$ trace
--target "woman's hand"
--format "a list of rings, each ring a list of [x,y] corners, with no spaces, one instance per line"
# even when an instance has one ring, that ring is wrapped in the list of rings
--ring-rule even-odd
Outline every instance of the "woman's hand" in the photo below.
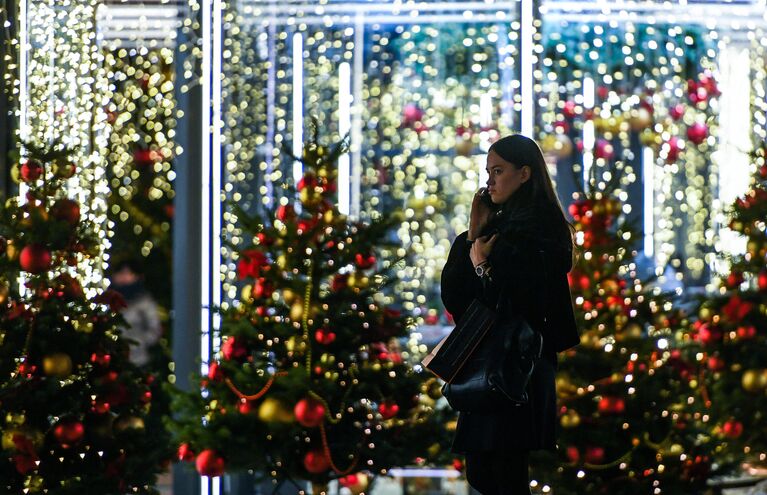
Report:
[[[470,252],[470,256],[473,266],[475,267],[486,261],[497,239],[498,234],[497,233],[492,236],[493,237],[487,236],[476,238],[471,247]]]
[[[469,235],[469,239],[473,240],[477,238],[487,224],[493,212],[491,208],[481,199],[481,196],[485,190],[485,188],[481,188],[474,196],[472,201],[470,217]]]

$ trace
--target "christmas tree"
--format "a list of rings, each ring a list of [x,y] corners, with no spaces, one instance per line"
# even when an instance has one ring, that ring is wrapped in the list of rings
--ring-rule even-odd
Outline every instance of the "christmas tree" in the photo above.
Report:
[[[692,324],[683,352],[687,361],[696,365],[702,375],[702,404],[700,414],[710,416],[711,431],[717,445],[715,452],[716,459],[722,470],[739,469],[743,462],[764,467],[767,460],[767,437],[764,433],[764,424],[767,407],[767,359],[764,350],[767,346],[767,233],[764,228],[767,217],[767,145],[763,145],[753,155],[752,163],[754,170],[750,190],[731,205],[729,228],[745,236],[745,253],[729,257],[730,272],[722,277],[717,294],[704,296],[699,300],[698,317]]]
[[[540,454],[533,468],[536,486],[553,485],[556,494],[608,493],[615,494],[657,493],[687,493],[704,483],[708,459],[699,453],[697,424],[684,413],[689,389],[686,372],[678,358],[666,350],[685,317],[670,302],[670,295],[640,279],[633,248],[638,233],[626,219],[619,200],[618,175],[614,167],[606,175],[613,179],[590,191],[580,191],[569,208],[575,227],[580,256],[569,276],[581,333],[581,345],[561,355],[557,383],[561,427],[557,460],[550,454]]]
[[[222,344],[202,381],[203,392],[179,397],[177,406],[180,416],[177,425],[181,459],[194,460],[201,475],[219,476],[226,470],[250,469],[270,474],[276,482],[311,480],[316,494],[325,490],[330,479],[339,479],[342,485],[358,485],[368,476],[386,473],[391,466],[407,464],[441,452],[443,435],[434,436],[435,431],[444,428],[430,419],[440,386],[424,372],[415,372],[408,363],[419,357],[419,345],[408,340],[413,318],[401,309],[398,296],[389,289],[397,279],[398,259],[381,259],[378,254],[382,248],[396,249],[397,240],[390,237],[398,216],[375,217],[367,224],[353,221],[338,212],[333,200],[337,181],[336,162],[347,151],[345,140],[328,147],[318,142],[316,126],[313,139],[304,145],[302,157],[303,176],[296,186],[284,189],[296,200],[280,199],[274,209],[259,217],[237,212],[249,243],[236,247],[240,255],[236,268],[243,285],[239,302],[220,311]]]
[[[161,428],[160,420],[150,415],[152,404],[149,379],[128,362],[128,343],[120,337],[121,318],[117,314],[122,299],[115,292],[87,288],[99,281],[82,281],[79,267],[100,248],[92,223],[82,218],[78,202],[66,196],[65,184],[77,171],[66,150],[54,143],[48,150],[26,145],[26,157],[13,173],[26,185],[25,201],[13,197],[0,207],[0,395],[2,442],[0,461],[0,483],[5,493],[105,494],[156,493],[151,487],[167,454],[168,435]]]

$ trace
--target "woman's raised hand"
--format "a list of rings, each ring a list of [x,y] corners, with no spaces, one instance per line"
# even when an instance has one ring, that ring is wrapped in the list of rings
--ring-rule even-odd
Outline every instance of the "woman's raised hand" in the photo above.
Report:
[[[493,211],[481,197],[484,192],[485,194],[485,188],[480,188],[474,196],[472,201],[470,217],[469,238],[471,240],[477,239],[488,222],[493,212]]]

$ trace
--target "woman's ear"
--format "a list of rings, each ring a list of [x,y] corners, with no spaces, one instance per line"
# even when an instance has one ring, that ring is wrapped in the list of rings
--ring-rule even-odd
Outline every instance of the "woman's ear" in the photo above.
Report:
[[[527,181],[531,176],[531,167],[527,165],[526,165],[522,167],[521,172],[521,183],[523,183]]]

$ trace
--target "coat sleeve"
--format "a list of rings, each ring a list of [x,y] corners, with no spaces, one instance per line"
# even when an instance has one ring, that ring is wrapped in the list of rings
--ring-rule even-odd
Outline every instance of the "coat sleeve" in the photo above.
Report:
[[[530,237],[516,236],[512,233],[500,234],[488,258],[491,268],[492,281],[488,286],[487,291],[491,291],[493,295],[486,295],[486,299],[497,298],[501,287],[505,290],[504,294],[509,298],[506,308],[514,313],[521,314],[533,325],[539,328],[544,336],[544,350],[558,352],[577,344],[578,336],[567,278],[567,274],[573,264],[571,251]]]
[[[464,232],[454,240],[441,276],[441,298],[446,309],[457,322],[475,297],[481,296],[483,289],[481,282],[475,273],[469,255],[470,247],[466,240],[469,232]]]

